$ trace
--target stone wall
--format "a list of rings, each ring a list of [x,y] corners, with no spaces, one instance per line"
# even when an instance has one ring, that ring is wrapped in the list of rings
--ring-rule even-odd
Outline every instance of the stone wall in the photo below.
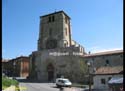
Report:
[[[92,72],[100,67],[107,66],[113,67],[114,66],[123,66],[123,52],[119,53],[115,53],[115,52],[112,54],[110,54],[106,55],[108,54],[102,55],[88,56],[84,56],[85,61],[88,62],[88,61],[91,62],[91,66]]]
[[[74,53],[72,52],[77,53],[80,51],[76,48],[65,48],[63,49],[55,49],[51,50],[37,51],[32,54],[32,55],[36,55],[35,56],[34,60],[31,60],[35,62],[35,70],[37,75],[37,79],[40,81],[48,81],[48,74],[47,67],[50,63],[51,64],[54,66],[54,80],[56,79],[58,74],[64,75],[63,76],[68,78],[72,81],[81,81],[83,79],[84,75],[83,73],[86,72],[86,64],[85,64],[82,56],[80,56],[84,54],[79,55],[73,54]],[[59,53],[61,54],[59,56],[58,52]],[[54,54],[55,53],[56,53],[58,54]]]

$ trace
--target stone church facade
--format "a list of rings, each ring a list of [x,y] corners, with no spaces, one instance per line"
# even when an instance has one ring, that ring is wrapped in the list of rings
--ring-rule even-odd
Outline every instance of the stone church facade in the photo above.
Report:
[[[33,78],[38,80],[42,82],[55,80],[58,77],[63,76],[68,78],[72,80],[72,81],[76,81],[81,80],[78,78],[80,78],[78,73],[80,68],[79,69],[79,65],[76,64],[80,64],[80,60],[82,60],[82,55],[86,54],[85,53],[84,48],[73,40],[72,41],[71,34],[70,17],[63,11],[58,11],[60,12],[55,12],[51,14],[45,15],[40,17],[40,27],[38,43],[38,50],[33,52],[32,53],[30,56],[30,78]],[[72,74],[75,73],[74,75]]]
[[[95,69],[93,68],[98,68],[102,66],[123,66],[123,61],[122,54],[123,56],[123,51],[117,52],[119,51],[115,51],[110,53],[108,52],[104,54],[98,53],[100,54],[87,54],[82,46],[72,39],[71,33],[70,18],[64,11],[58,11],[60,12],[56,12],[42,16],[40,16],[39,38],[38,41],[38,47],[37,51],[31,52],[33,53],[29,56],[30,60],[30,70],[29,77],[30,79],[34,79],[40,81],[40,82],[55,81],[56,78],[59,77],[63,76],[70,79],[73,82],[77,82],[85,80],[84,77],[85,74],[79,72],[87,71],[86,63],[89,61],[93,61],[92,70],[93,73]],[[85,69],[81,69],[80,67],[81,66]]]

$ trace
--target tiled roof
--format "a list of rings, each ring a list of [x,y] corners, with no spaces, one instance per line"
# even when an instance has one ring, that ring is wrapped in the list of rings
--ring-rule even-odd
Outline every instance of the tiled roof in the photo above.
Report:
[[[17,57],[10,60],[15,60],[23,58],[30,58],[27,56],[21,56]]]
[[[2,62],[8,62],[10,60],[8,59],[2,59]]]
[[[115,74],[122,72],[123,70],[123,66],[117,66],[113,67],[101,67],[96,70],[95,74],[112,74],[117,73]]]
[[[123,53],[123,50],[115,50],[111,51],[108,51],[95,53],[89,54],[84,55],[84,57],[88,57],[95,56],[107,55],[114,54]]]

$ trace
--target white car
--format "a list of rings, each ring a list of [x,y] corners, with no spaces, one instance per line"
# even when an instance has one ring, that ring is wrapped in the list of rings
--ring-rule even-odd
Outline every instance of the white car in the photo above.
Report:
[[[63,78],[58,78],[57,77],[56,82],[57,87],[71,87],[72,83],[67,79]]]

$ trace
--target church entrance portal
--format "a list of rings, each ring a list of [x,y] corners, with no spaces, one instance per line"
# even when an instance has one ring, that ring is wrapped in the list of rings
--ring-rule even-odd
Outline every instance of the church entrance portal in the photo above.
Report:
[[[48,75],[48,80],[49,82],[54,80],[54,66],[51,64],[50,63],[47,67]]]

